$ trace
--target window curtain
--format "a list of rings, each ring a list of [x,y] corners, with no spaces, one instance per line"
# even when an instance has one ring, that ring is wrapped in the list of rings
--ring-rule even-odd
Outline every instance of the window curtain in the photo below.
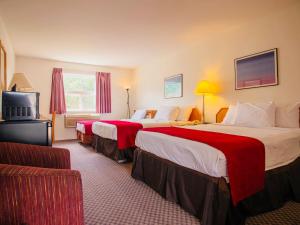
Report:
[[[111,113],[111,84],[110,73],[100,72],[96,72],[96,112],[99,113]]]
[[[52,74],[52,81],[51,96],[50,109],[50,113],[52,113],[56,112],[56,114],[62,114],[66,113],[66,107],[64,89],[63,78],[62,69],[60,68],[54,68]]]

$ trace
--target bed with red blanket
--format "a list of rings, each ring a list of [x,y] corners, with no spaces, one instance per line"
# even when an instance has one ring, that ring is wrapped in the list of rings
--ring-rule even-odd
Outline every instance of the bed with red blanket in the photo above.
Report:
[[[103,154],[106,156],[119,162],[119,163],[128,161],[132,161],[133,156],[133,152],[135,148],[135,140],[137,132],[141,129],[145,127],[152,127],[161,126],[165,127],[167,126],[171,126],[172,123],[169,121],[157,121],[153,119],[143,119],[138,121],[128,120],[103,120],[93,123],[92,127],[92,131],[94,135],[94,140],[96,151]]]
[[[174,121],[174,117],[170,117],[172,110],[168,112],[170,115],[165,117],[153,118],[154,115],[156,115],[156,110],[146,110],[146,115],[150,115],[150,117],[147,116],[143,119],[133,119],[111,120],[102,120],[93,122],[91,130],[93,134],[93,143],[95,148],[97,152],[104,154],[104,155],[121,163],[121,162],[132,161],[133,156],[133,152],[135,148],[135,140],[136,134],[139,130],[143,128],[158,127],[168,127],[176,125],[180,126],[197,124],[201,118],[201,114],[197,108],[193,108],[191,112],[188,113],[189,116],[188,121],[186,117],[177,117],[181,119]],[[180,112],[186,112],[184,108]]]
[[[300,137],[300,128],[257,128],[226,126],[213,124],[180,128],[176,127],[148,128],[140,130],[137,135],[132,174],[134,178],[144,182],[168,200],[178,203],[186,210],[200,219],[200,223],[204,225],[227,224],[235,225],[244,224],[247,216],[254,215],[280,207],[288,200],[300,201],[300,149],[299,145]]]

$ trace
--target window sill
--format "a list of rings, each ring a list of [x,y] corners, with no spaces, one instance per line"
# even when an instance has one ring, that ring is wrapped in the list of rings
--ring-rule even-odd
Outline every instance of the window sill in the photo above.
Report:
[[[64,115],[67,116],[71,116],[75,117],[77,116],[81,117],[79,116],[100,116],[100,115],[99,113],[91,112],[68,112]]]

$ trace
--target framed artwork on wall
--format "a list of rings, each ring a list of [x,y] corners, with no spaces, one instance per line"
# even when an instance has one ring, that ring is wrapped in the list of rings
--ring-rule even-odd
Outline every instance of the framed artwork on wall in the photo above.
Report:
[[[1,40],[0,42],[0,93],[7,90],[7,59],[6,52],[4,46],[3,47]]]
[[[273,49],[251,55],[235,59],[235,89],[237,90],[244,89],[261,87],[279,85],[278,79],[278,75],[277,52],[277,48]]]
[[[164,83],[164,97],[167,98],[178,98],[183,96],[183,74],[179,74],[177,75],[176,75],[165,78]]]

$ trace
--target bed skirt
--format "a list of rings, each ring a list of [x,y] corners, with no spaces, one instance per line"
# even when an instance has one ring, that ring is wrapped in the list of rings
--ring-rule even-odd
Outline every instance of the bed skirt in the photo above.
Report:
[[[88,135],[83,133],[79,131],[77,131],[77,138],[81,143],[85,144],[90,145],[92,144],[93,136],[94,135]]]
[[[175,202],[191,214],[199,218],[201,225],[238,225],[245,224],[245,220],[248,216],[252,216],[281,207],[286,201],[291,200],[300,202],[300,158],[286,166],[274,169],[266,172],[264,190],[242,201],[235,207],[232,204],[230,193],[230,187],[224,178],[218,178],[209,176],[196,171],[176,164],[168,160],[160,158],[153,154],[137,148],[134,153],[132,173],[132,177],[144,182],[169,201]]]
[[[104,138],[97,135],[94,135],[93,138],[93,146],[99,154],[100,153],[120,163],[129,162],[131,162],[133,159],[133,153],[135,148],[130,148],[122,150],[119,149],[117,143],[117,141],[115,140]]]

